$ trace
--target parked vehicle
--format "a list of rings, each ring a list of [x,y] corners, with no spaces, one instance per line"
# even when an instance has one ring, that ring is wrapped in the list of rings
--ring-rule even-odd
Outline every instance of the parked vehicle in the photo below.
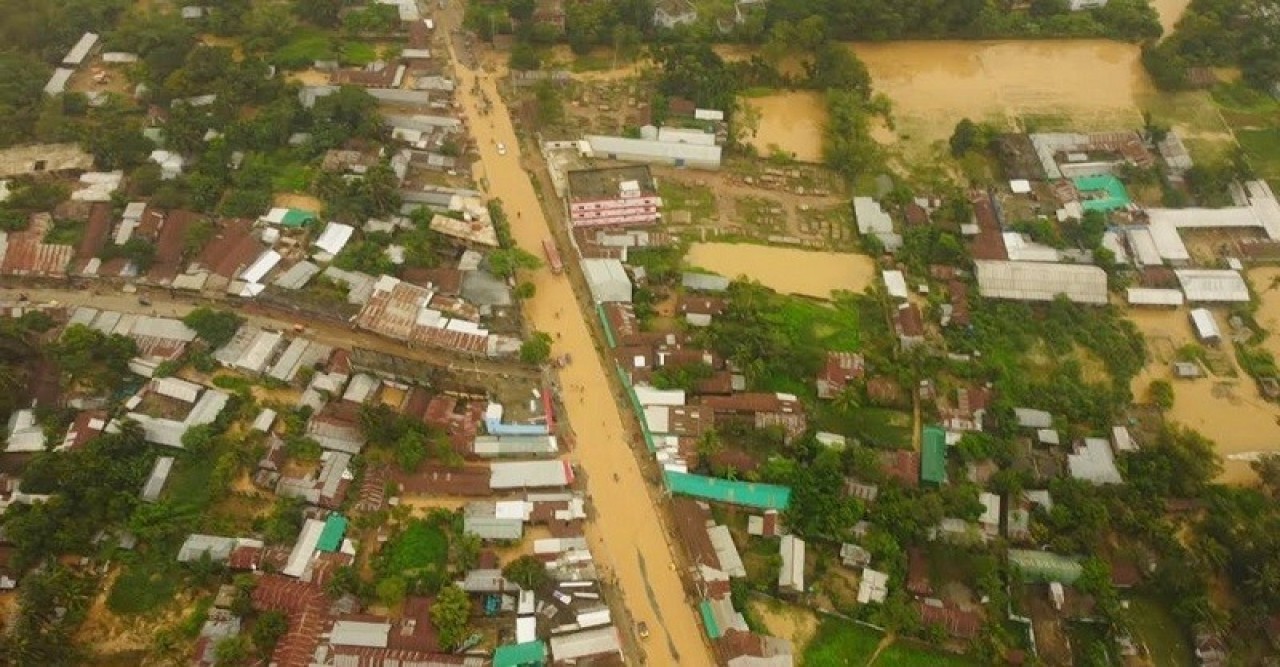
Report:
[[[543,248],[549,265],[553,273],[557,275],[561,274],[564,269],[563,262],[553,239],[547,238],[542,242]]]

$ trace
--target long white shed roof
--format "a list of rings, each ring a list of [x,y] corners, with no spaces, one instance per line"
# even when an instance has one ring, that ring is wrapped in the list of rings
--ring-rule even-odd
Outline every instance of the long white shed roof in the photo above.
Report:
[[[1225,269],[1183,269],[1174,271],[1189,302],[1248,302],[1250,298],[1249,289],[1243,277],[1237,271]]]
[[[991,260],[980,260],[975,262],[980,293],[985,297],[1035,301],[1051,301],[1060,293],[1076,303],[1107,304],[1107,275],[1101,268],[1090,265],[1065,264],[1042,262],[1022,262]]]

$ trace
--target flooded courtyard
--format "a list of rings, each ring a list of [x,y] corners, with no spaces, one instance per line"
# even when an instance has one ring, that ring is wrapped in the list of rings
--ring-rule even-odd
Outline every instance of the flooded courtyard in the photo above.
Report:
[[[842,290],[861,292],[875,277],[874,261],[866,255],[736,243],[696,243],[691,246],[686,259],[690,265],[732,278],[744,276],[778,292],[830,299],[831,291]]]
[[[1171,367],[1179,348],[1196,342],[1188,317],[1188,310],[1184,307],[1174,310],[1131,310],[1128,315],[1147,339],[1149,363],[1130,385],[1136,400],[1145,400],[1151,381],[1163,379],[1172,382],[1175,398],[1173,408],[1166,413],[1166,419],[1194,429],[1213,440],[1223,460],[1223,471],[1218,481],[1230,483],[1250,482],[1254,477],[1247,459],[1258,453],[1280,451],[1280,407],[1266,401],[1260,396],[1254,381],[1236,367],[1231,340],[1223,340],[1219,349],[1210,353],[1210,358],[1224,360],[1236,374],[1213,374],[1193,380],[1173,379]],[[1271,293],[1272,317],[1280,318],[1280,290]],[[1215,308],[1215,317],[1226,332],[1226,313]],[[1258,321],[1266,327],[1265,315],[1260,312]]]

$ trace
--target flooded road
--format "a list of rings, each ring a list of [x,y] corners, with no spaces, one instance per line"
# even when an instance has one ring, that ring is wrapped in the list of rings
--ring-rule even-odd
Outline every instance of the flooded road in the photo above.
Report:
[[[536,296],[526,301],[525,314],[535,329],[551,333],[556,338],[552,354],[570,353],[574,362],[559,372],[568,416],[577,444],[570,458],[578,468],[595,513],[586,531],[595,558],[607,578],[615,578],[632,620],[645,622],[653,634],[644,645],[648,665],[697,666],[714,664],[692,601],[687,599],[659,514],[663,512],[642,473],[609,382],[610,370],[603,365],[586,319],[595,315],[580,311],[568,276],[556,276],[545,268],[526,276],[536,287]],[[552,235],[529,175],[521,165],[520,148],[507,109],[494,85],[497,74],[475,71],[463,65],[451,41],[458,82],[457,98],[477,143],[489,192],[503,200],[518,246],[541,256],[541,242]],[[491,114],[479,113],[485,97],[494,105]],[[506,144],[505,156],[497,154],[497,141]],[[622,626],[622,635],[629,638],[630,632]],[[473,92],[478,81],[481,95]]]
[[[738,243],[696,243],[691,246],[686,258],[690,265],[731,278],[746,276],[778,292],[827,299],[835,289],[862,292],[876,276],[874,261],[865,255]]]
[[[815,92],[798,91],[773,94],[761,97],[746,98],[742,101],[760,112],[759,126],[755,136],[748,141],[762,157],[770,155],[775,149],[790,154],[792,159],[803,162],[817,163],[822,161],[823,132],[826,123],[827,113],[822,95]]]
[[[1132,310],[1127,314],[1145,336],[1151,360],[1131,384],[1131,391],[1138,400],[1145,400],[1151,380],[1170,380],[1174,389],[1175,399],[1173,408],[1165,414],[1167,419],[1195,429],[1216,443],[1216,449],[1223,459],[1223,471],[1217,481],[1227,483],[1247,483],[1256,479],[1244,457],[1254,453],[1280,451],[1280,407],[1266,401],[1260,396],[1253,380],[1237,369],[1237,377],[1212,376],[1189,380],[1173,379],[1170,365],[1178,348],[1196,342],[1188,317],[1188,310],[1184,307],[1176,310]],[[1223,340],[1219,350],[1210,354],[1226,357],[1235,367],[1231,340]],[[1270,316],[1280,318],[1280,290],[1270,292],[1273,309]],[[1215,308],[1215,316],[1224,334],[1228,331],[1225,312]],[[1266,314],[1259,312],[1259,322],[1267,327]]]

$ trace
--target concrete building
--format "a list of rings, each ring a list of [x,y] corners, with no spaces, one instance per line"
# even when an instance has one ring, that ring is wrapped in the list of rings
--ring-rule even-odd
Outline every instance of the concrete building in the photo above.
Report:
[[[569,187],[568,208],[571,223],[575,228],[594,227],[613,227],[654,224],[660,220],[661,197],[657,194],[657,187],[647,166],[629,166],[617,168],[573,170],[568,172],[567,177]]]

